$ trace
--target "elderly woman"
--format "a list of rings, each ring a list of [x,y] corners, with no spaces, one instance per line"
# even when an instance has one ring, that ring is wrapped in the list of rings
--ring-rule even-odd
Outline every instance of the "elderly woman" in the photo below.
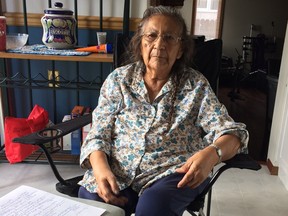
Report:
[[[189,203],[193,201],[207,183],[207,179],[213,167],[217,164],[234,156],[240,148],[247,146],[248,134],[244,124],[234,122],[223,105],[219,102],[205,77],[200,73],[186,65],[189,55],[187,28],[181,15],[175,8],[159,6],[149,8],[145,11],[144,16],[130,44],[134,62],[125,66],[118,68],[108,76],[102,87],[98,105],[93,114],[93,122],[91,130],[82,146],[80,162],[82,167],[87,169],[83,179],[80,183],[79,197],[100,201],[119,206],[125,209],[127,215],[135,212],[136,216],[182,215]]]

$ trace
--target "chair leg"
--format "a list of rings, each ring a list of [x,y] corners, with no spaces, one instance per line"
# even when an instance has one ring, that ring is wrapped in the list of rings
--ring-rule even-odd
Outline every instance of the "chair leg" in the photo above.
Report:
[[[65,180],[61,177],[57,169],[57,167],[56,167],[52,158],[48,151],[44,145],[45,144],[39,144],[39,146],[43,151],[45,155],[47,158],[49,164],[52,169],[54,174],[57,179],[61,184],[65,185],[67,184]]]
[[[206,212],[207,216],[210,216],[211,205],[212,193],[212,189],[210,189],[208,193],[207,202],[207,211]]]

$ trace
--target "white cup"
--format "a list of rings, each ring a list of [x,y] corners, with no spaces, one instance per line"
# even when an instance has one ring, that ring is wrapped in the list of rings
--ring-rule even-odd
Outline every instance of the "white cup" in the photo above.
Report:
[[[106,44],[106,38],[107,32],[97,32],[97,37],[98,45],[102,44]]]

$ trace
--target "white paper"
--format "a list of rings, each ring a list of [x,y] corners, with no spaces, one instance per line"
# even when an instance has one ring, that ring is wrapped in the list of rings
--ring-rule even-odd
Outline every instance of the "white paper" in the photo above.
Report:
[[[21,186],[4,196],[0,198],[0,215],[3,216],[91,216],[98,216],[102,215],[106,211],[104,209],[89,205],[56,195],[40,190],[27,186]]]

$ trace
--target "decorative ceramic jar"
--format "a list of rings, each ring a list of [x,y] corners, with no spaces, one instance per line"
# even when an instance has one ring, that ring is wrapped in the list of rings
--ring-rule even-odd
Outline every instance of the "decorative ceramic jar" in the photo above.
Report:
[[[44,10],[45,15],[41,18],[41,22],[43,27],[43,32],[42,41],[48,48],[59,49],[69,49],[74,48],[77,42],[76,35],[76,21],[73,15],[73,11],[69,10],[63,9],[63,4],[59,2],[54,3],[55,8],[51,8]]]

